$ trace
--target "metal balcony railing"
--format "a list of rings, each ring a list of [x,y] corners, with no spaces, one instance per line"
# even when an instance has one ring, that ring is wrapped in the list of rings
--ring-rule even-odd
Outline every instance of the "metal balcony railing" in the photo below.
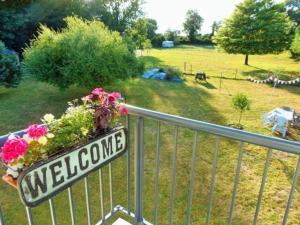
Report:
[[[198,132],[205,133],[215,136],[214,151],[211,169],[210,185],[208,195],[208,203],[205,218],[202,224],[210,224],[212,215],[213,203],[215,189],[221,138],[225,138],[239,143],[238,156],[235,169],[234,182],[228,211],[227,224],[233,224],[238,187],[240,179],[245,144],[251,144],[263,147],[268,149],[264,165],[258,196],[256,201],[255,212],[251,222],[253,225],[258,224],[258,220],[261,208],[270,162],[274,150],[289,153],[297,156],[297,163],[295,168],[292,182],[286,205],[281,222],[282,225],[286,225],[288,221],[288,217],[296,189],[300,168],[300,143],[261,135],[238,130],[226,127],[190,119],[149,110],[129,105],[125,105],[129,110],[129,114],[126,121],[126,125],[128,129],[129,141],[128,150],[125,157],[126,165],[126,174],[125,178],[127,186],[125,205],[114,204],[119,200],[114,198],[113,188],[117,191],[113,183],[112,163],[108,164],[109,190],[109,206],[110,210],[106,214],[105,207],[103,184],[103,168],[99,170],[100,209],[103,217],[95,224],[99,225],[104,224],[113,216],[117,213],[122,213],[132,218],[135,224],[141,225],[160,224],[174,224],[174,218],[176,191],[176,186],[178,145],[179,129],[190,129],[193,133],[192,156],[190,165],[189,185],[187,188],[187,208],[181,210],[185,211],[185,224],[192,224],[191,219],[196,167],[196,156],[198,147]],[[159,220],[159,204],[160,196],[159,181],[161,165],[161,143],[164,138],[161,132],[161,128],[162,124],[168,124],[174,128],[174,138],[173,149],[171,159],[172,164],[171,173],[170,190],[168,216],[164,215],[164,220]],[[147,141],[144,137],[145,119],[153,121],[156,125],[154,129],[156,132],[156,147],[155,152],[153,181],[154,179],[153,201],[152,205],[153,209],[153,218],[145,218],[144,208],[145,202],[144,170],[145,160],[144,148]],[[92,216],[90,188],[99,188],[97,187],[89,187],[88,178],[84,177],[84,187],[86,206],[87,224],[91,225],[93,220]],[[72,225],[76,224],[75,206],[72,187],[67,189]],[[49,204],[51,221],[53,225],[57,225],[56,215],[56,211],[53,199],[49,199]],[[28,223],[30,225],[34,224],[34,216],[31,208],[25,207]],[[5,212],[2,212],[0,207],[0,225],[5,225]],[[2,136],[0,139],[0,145],[6,140],[7,136]],[[134,164],[131,158],[134,154]],[[134,168],[134,177],[132,177],[132,171]],[[132,199],[132,195],[134,195],[134,205]]]

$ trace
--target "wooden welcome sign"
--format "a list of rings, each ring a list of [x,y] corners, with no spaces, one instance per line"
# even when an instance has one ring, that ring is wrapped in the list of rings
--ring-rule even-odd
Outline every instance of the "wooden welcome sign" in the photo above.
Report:
[[[24,204],[29,207],[34,207],[47,200],[70,186],[75,182],[84,177],[120,156],[126,151],[127,141],[125,128],[121,127],[101,137],[92,141],[87,144],[48,160],[34,165],[20,174],[18,178],[18,188],[21,199]]]

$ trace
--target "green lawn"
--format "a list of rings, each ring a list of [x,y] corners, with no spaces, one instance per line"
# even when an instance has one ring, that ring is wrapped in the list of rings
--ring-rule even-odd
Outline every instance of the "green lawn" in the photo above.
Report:
[[[221,53],[210,47],[182,46],[174,49],[154,49],[143,57],[148,66],[162,64],[173,65],[183,70],[184,61],[193,65],[193,71],[204,71],[209,75],[208,83],[194,81],[193,77],[187,76],[185,83],[181,84],[150,80],[146,80],[138,78],[118,83],[106,88],[110,90],[119,90],[125,95],[127,103],[151,109],[195,119],[226,125],[237,121],[237,116],[230,104],[231,96],[238,92],[245,92],[251,99],[252,103],[251,110],[245,114],[242,121],[246,130],[270,135],[270,129],[263,128],[261,121],[262,114],[280,106],[290,106],[300,112],[299,96],[300,92],[300,87],[282,87],[275,89],[268,85],[256,84],[244,80],[250,73],[254,76],[261,77],[269,71],[277,72],[284,78],[300,76],[300,63],[290,59],[288,53],[277,55],[250,56],[250,66],[243,66],[243,56]],[[0,89],[0,135],[26,127],[30,123],[39,122],[39,118],[50,112],[58,116],[65,110],[67,101],[80,97],[86,94],[89,90],[73,87],[63,92],[51,86],[26,78],[17,89]],[[268,176],[266,189],[258,225],[280,224],[284,212],[296,162],[296,157],[274,151]],[[253,218],[260,181],[266,153],[266,149],[251,145],[246,145],[235,211],[234,224],[250,224]],[[227,224],[228,210],[230,202],[239,143],[227,140],[221,139],[220,152],[212,214],[212,224]],[[215,137],[200,132],[199,137],[196,165],[196,178],[194,188],[192,219],[193,224],[203,224],[205,220]],[[179,133],[175,209],[175,224],[184,224],[187,201],[187,190],[189,179],[193,133],[185,129],[180,129]],[[174,126],[162,124],[162,142],[160,168],[159,224],[168,224],[171,173]],[[154,171],[156,123],[146,119],[145,140],[145,217],[152,222],[153,214]],[[0,201],[4,211],[7,224],[12,225],[26,224],[25,219],[25,211],[19,202],[16,191],[0,182]],[[126,206],[126,193],[120,190],[125,187],[125,162],[122,158],[113,163],[114,185],[114,201]],[[86,224],[83,185],[80,181],[74,188],[78,224]],[[68,207],[67,194],[63,193],[54,199],[58,206],[57,214],[59,224],[70,224]],[[99,195],[97,173],[89,177],[93,208],[94,222],[100,217]],[[45,204],[34,210],[34,218],[38,225],[50,224],[48,205]],[[289,219],[289,224],[298,224],[300,220],[300,196],[297,192]],[[108,177],[106,172],[105,179],[105,191],[106,211],[109,211]],[[300,131],[293,130],[288,139],[300,141]],[[219,87],[220,81],[219,77],[221,73],[229,79],[223,79],[221,91]]]

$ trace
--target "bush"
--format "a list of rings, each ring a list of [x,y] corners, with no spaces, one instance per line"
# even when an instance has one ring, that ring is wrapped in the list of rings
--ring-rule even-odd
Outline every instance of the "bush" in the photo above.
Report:
[[[67,27],[60,32],[56,32],[50,29],[45,26],[41,26],[38,35],[24,51],[24,72],[35,77],[37,80],[50,83],[61,88],[66,88],[73,84],[86,87],[94,87],[100,85],[105,85],[110,84],[117,79],[123,80],[139,73],[143,70],[143,66],[138,60],[132,52],[128,49],[127,42],[123,40],[119,33],[109,31],[102,22],[94,21],[84,21],[76,17],[68,17],[65,19]]]
[[[176,77],[181,78],[182,80],[183,76],[182,72],[178,69],[174,67],[168,66],[167,66],[163,68],[162,67],[161,72],[165,72],[166,74],[166,80],[171,80]]]
[[[250,101],[246,94],[240,93],[239,93],[234,96],[233,95],[232,101],[232,105],[234,109],[240,113],[239,118],[238,124],[240,124],[240,123],[242,116],[242,115],[245,111],[250,110]]]
[[[298,28],[296,32],[295,37],[290,49],[293,56],[294,57],[300,57],[300,28]]]
[[[21,79],[20,69],[20,65],[18,55],[13,51],[6,48],[5,48],[4,44],[0,40],[0,86],[3,86],[7,88],[12,87],[16,87],[19,83]]]

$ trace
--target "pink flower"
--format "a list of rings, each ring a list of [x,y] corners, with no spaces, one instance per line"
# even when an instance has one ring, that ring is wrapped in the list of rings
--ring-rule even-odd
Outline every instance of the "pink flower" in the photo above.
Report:
[[[28,148],[28,143],[22,138],[15,138],[6,141],[1,149],[2,151],[2,159],[6,162],[8,163],[13,161],[19,158],[20,157],[24,156]]]
[[[120,115],[122,116],[126,116],[128,113],[128,109],[126,107],[122,106],[120,106],[119,111]]]
[[[101,88],[95,88],[92,92],[92,94],[97,96],[104,92],[105,91]]]
[[[93,99],[93,95],[90,94],[90,95],[85,96],[80,99],[83,101],[87,101]]]
[[[107,98],[109,103],[114,103],[117,99],[113,94],[109,94]]]
[[[121,94],[118,92],[112,92],[110,95],[114,96],[116,99],[120,99],[121,98]]]
[[[37,139],[47,134],[48,132],[48,130],[46,126],[36,124],[32,124],[34,125],[29,126],[27,130],[27,132],[30,138],[35,138]]]

